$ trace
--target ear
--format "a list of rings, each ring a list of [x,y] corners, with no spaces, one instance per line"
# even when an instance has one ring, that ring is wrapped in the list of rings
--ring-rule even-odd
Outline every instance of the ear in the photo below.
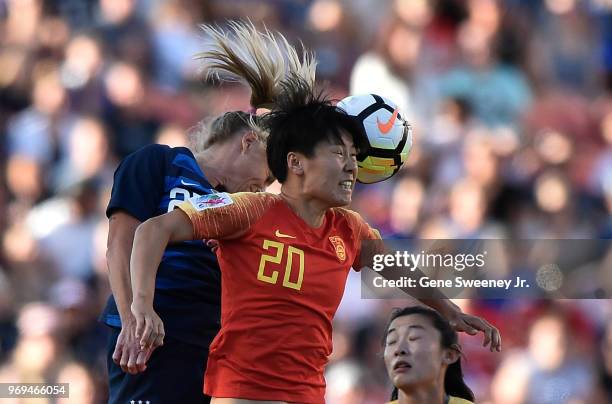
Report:
[[[253,131],[249,130],[244,133],[241,138],[241,152],[244,153],[254,145],[258,140],[257,136],[256,135]]]
[[[459,351],[455,349],[451,348],[445,348],[443,354],[443,362],[448,366],[454,363],[459,359],[460,355]]]
[[[304,171],[303,162],[303,157],[300,153],[290,152],[287,155],[287,160],[288,170],[299,176],[299,175],[303,175]]]

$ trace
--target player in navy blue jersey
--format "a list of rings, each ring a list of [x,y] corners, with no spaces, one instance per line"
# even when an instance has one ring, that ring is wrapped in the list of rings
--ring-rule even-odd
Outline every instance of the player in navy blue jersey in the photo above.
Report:
[[[265,145],[266,133],[257,128],[257,118],[245,112],[228,112],[213,121],[203,145],[203,150],[194,154],[190,149],[182,147],[171,148],[163,145],[149,145],[125,158],[116,170],[111,198],[106,212],[110,222],[107,258],[112,292],[101,318],[112,329],[108,347],[109,403],[128,403],[132,402],[171,403],[175,402],[204,403],[210,400],[201,393],[209,345],[219,328],[220,306],[220,274],[215,254],[201,241],[178,243],[167,247],[160,265],[156,283],[155,307],[164,319],[166,337],[164,346],[142,351],[134,337],[134,321],[129,309],[132,300],[129,270],[129,261],[135,229],[142,222],[150,218],[173,210],[176,205],[196,195],[210,194],[219,191],[261,191],[273,181],[265,159]]]

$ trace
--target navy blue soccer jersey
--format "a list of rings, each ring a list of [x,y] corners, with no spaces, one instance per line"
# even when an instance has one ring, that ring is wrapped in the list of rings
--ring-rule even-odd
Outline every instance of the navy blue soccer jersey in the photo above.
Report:
[[[169,245],[165,251],[157,273],[154,308],[163,321],[166,334],[179,340],[208,347],[209,343],[216,334],[220,325],[220,274],[216,256],[205,244],[202,240],[176,243]],[[122,210],[141,221],[173,210],[177,205],[193,196],[207,194],[216,192],[208,182],[189,149],[182,147],[171,148],[163,145],[149,145],[126,157],[120,164],[115,173],[111,197],[106,213],[109,218],[115,211]],[[121,327],[120,320],[114,298],[111,294],[102,316],[103,322],[114,327]]]

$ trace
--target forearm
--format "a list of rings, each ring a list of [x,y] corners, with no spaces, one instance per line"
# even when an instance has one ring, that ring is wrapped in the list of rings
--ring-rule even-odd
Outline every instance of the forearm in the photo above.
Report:
[[[434,309],[448,319],[461,312],[461,309],[450,300],[448,298],[443,292],[436,288],[427,288],[423,287],[416,281],[414,287],[405,287],[399,288],[408,295],[414,297],[422,303]],[[398,279],[399,276],[405,275],[405,271],[401,268],[393,267],[382,269],[379,274],[386,279]],[[410,274],[411,279],[418,279],[426,275],[418,268],[415,268]]]
[[[114,212],[109,219],[109,234],[107,244],[107,251],[106,255],[109,277],[109,281],[121,320],[122,324],[132,319],[130,308],[132,297],[129,263],[134,236],[136,229],[141,222],[126,212],[122,211]]]
[[[130,307],[132,300],[132,292],[131,287],[129,265],[130,256],[129,251],[124,255],[109,257],[108,262],[110,287],[121,319],[122,324],[129,320],[131,317]]]
[[[441,296],[437,298],[425,298],[417,299],[421,302],[434,309],[444,316],[447,320],[448,319],[461,312],[460,307],[455,304],[449,299]]]
[[[155,280],[158,268],[165,249],[170,239],[170,235],[165,231],[163,227],[157,227],[154,219],[150,219],[139,226],[135,235],[130,262],[131,274],[132,293],[134,302],[143,303],[148,305],[152,305],[155,291]]]

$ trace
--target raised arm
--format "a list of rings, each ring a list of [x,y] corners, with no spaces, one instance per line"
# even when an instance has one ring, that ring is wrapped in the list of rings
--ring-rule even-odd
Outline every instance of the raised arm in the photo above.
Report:
[[[165,333],[162,321],[153,309],[153,301],[155,289],[155,280],[158,268],[165,249],[169,243],[194,239],[193,227],[191,221],[183,211],[177,209],[173,211],[147,220],[137,228],[134,239],[130,262],[132,290],[133,299],[131,308],[136,324],[135,334],[140,341],[141,350],[162,345]]]
[[[483,332],[483,346],[489,346],[490,351],[501,351],[501,335],[498,329],[483,318],[465,313],[456,305],[446,297],[439,297],[441,298],[418,299],[423,303],[431,307],[441,313],[449,322],[456,331],[465,332],[471,335],[475,335],[479,332]]]
[[[419,301],[436,310],[446,318],[456,331],[466,332],[471,335],[475,335],[479,332],[484,333],[483,346],[489,346],[491,351],[496,350],[501,352],[501,336],[498,329],[483,318],[465,313],[438,289],[430,288],[425,289],[418,285],[413,288],[404,287],[399,288],[409,295],[416,294],[420,296]],[[387,252],[378,232],[371,227],[356,214],[352,216],[353,225],[356,230],[356,238],[361,240],[360,255],[353,265],[357,269],[370,266],[373,261],[373,257],[378,254],[383,254]],[[386,267],[377,273],[387,279],[396,279],[402,272],[402,268]],[[420,269],[416,267],[412,276],[419,277],[425,276]]]
[[[461,332],[465,332],[471,335],[475,335],[482,331],[483,335],[483,346],[489,346],[491,351],[496,350],[501,352],[501,336],[498,329],[483,318],[465,313],[437,288],[428,288],[426,289],[418,285],[414,288],[402,287],[400,289],[409,295],[415,294],[422,297],[416,298],[421,302],[434,309],[444,316],[449,322],[455,331]],[[394,267],[386,267],[377,274],[387,279],[397,279],[398,275],[402,273],[402,269]],[[412,273],[415,278],[425,276],[418,267]],[[369,261],[363,261],[364,264]]]

